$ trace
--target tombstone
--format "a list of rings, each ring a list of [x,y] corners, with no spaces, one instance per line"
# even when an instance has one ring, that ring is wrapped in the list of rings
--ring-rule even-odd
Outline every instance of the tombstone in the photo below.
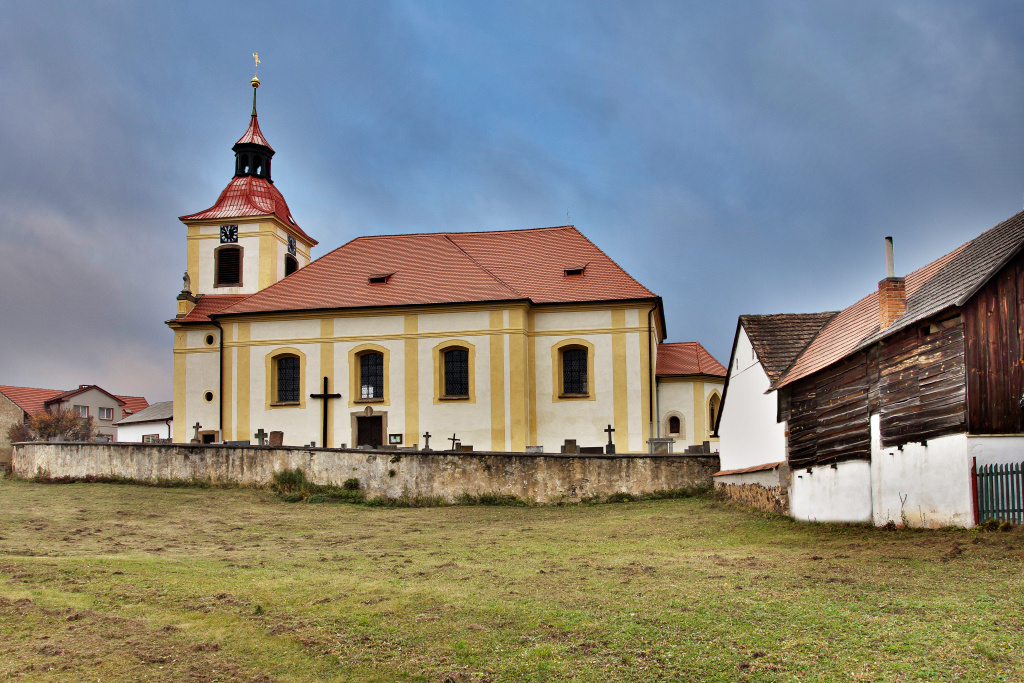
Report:
[[[463,443],[459,442],[457,450],[460,452],[473,452],[473,446],[471,445],[461,444]]]
[[[672,438],[651,438],[648,440],[649,448],[649,453],[654,454],[672,454],[675,440]]]
[[[580,454],[579,448],[575,439],[565,439],[564,445],[561,448],[561,453],[566,454]]]
[[[604,454],[605,451],[603,446],[598,446],[594,447],[580,447],[580,454],[589,455],[600,454]]]
[[[278,447],[283,446],[283,431],[271,431],[269,439],[269,445]]]
[[[528,454],[544,454],[543,446],[526,446],[525,452]]]

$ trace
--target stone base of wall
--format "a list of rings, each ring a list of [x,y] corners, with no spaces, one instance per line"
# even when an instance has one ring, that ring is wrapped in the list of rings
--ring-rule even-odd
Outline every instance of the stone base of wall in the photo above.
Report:
[[[356,478],[367,497],[434,497],[454,502],[463,495],[497,493],[543,504],[628,493],[634,495],[711,484],[712,476],[719,468],[719,456],[643,455],[570,455],[478,452],[461,454],[417,451],[371,451],[356,449],[306,449],[254,446],[106,443],[23,443],[14,447],[13,473],[23,478],[41,474],[55,478],[111,477],[142,481],[171,480],[202,480],[252,485],[270,484],[274,472],[300,467],[312,483],[339,486],[349,478]]]
[[[764,486],[760,484],[735,484],[716,482],[715,491],[725,497],[762,510],[784,515],[789,515],[789,504],[787,492],[780,486]]]

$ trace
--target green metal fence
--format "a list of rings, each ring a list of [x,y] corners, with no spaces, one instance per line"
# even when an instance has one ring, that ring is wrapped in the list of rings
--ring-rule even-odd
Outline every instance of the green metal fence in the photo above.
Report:
[[[976,466],[975,478],[977,513],[977,522],[982,523],[990,519],[1004,520],[1019,524],[1024,523],[1024,463]]]

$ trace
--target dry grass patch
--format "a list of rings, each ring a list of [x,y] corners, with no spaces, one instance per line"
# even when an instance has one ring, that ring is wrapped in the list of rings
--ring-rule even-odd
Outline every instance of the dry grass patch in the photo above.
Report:
[[[167,489],[105,484],[44,485],[0,480],[0,680],[451,681],[651,681],[1018,680],[1024,675],[1024,532],[888,531],[856,527],[803,525],[704,498],[586,506],[393,508],[285,503],[255,490]]]

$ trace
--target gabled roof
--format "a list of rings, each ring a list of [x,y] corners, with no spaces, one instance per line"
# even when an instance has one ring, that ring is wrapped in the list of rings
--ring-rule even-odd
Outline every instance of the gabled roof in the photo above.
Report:
[[[185,316],[166,321],[170,323],[210,323],[209,316],[251,296],[247,294],[243,295],[207,295],[200,296],[192,310]]]
[[[59,402],[64,402],[78,395],[94,389],[114,399],[123,407],[126,402],[118,397],[105,390],[97,385],[82,385],[75,389],[69,390],[52,397],[45,402],[47,405]]]
[[[293,218],[281,192],[267,179],[254,176],[235,176],[228,184],[222,192],[213,206],[203,211],[179,217],[180,221],[190,221],[239,218],[274,215],[298,235],[314,245],[319,244],[301,229]]]
[[[738,320],[746,332],[766,374],[772,382],[777,381],[818,333],[838,312],[830,312],[762,315],[741,315]]]
[[[638,283],[572,225],[528,230],[469,233],[444,233],[361,237],[353,240],[267,288],[217,312],[215,316],[266,312],[523,300],[539,303],[566,303],[657,298],[655,294]],[[564,270],[586,263],[582,275],[566,275]],[[389,274],[385,282],[370,282],[371,276]]]
[[[158,421],[162,422],[166,420],[173,419],[173,401],[166,401],[152,404],[131,415],[124,418],[115,423],[115,427],[130,424]]]
[[[961,306],[1024,246],[1024,212],[1021,212],[947,254],[906,276],[907,311],[885,330],[880,329],[877,290],[840,312],[821,331],[781,379],[773,384],[773,388],[782,387],[835,363],[850,354],[950,307]]]
[[[62,390],[45,389],[0,385],[0,393],[16,404],[23,411],[31,417],[46,411],[46,403],[54,397],[66,393]]]
[[[727,373],[725,367],[714,358],[699,342],[684,342],[682,343],[659,343],[657,349],[656,376],[661,377],[695,375],[706,375],[718,377],[725,377]]]
[[[274,151],[263,135],[259,127],[257,115],[254,109],[249,125],[246,131],[236,144],[255,144],[265,146],[272,152]]]

